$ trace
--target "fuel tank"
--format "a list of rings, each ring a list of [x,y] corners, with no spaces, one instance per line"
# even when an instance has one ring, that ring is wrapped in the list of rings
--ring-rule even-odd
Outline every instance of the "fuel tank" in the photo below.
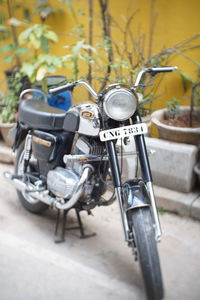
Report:
[[[88,103],[83,103],[85,104],[80,104],[73,107],[68,110],[65,117],[63,125],[63,129],[70,132],[77,132],[84,135],[89,136],[98,136],[100,131],[100,112],[98,106],[94,104]]]

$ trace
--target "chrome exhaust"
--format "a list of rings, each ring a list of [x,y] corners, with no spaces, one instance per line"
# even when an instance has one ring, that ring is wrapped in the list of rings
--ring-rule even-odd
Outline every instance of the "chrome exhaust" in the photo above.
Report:
[[[27,187],[25,183],[21,180],[17,178],[14,178],[12,173],[8,172],[4,172],[4,174],[3,174],[5,179],[9,182],[15,185],[13,186],[18,190],[22,192],[25,192],[27,189]]]
[[[9,172],[4,172],[4,176],[6,180],[14,184],[15,188],[20,191],[24,193],[26,193],[28,189],[28,194],[39,200],[44,203],[52,207],[56,208],[60,210],[67,210],[73,207],[79,199],[83,192],[83,186],[86,181],[93,170],[92,166],[90,165],[86,165],[80,178],[79,182],[73,195],[66,203],[62,203],[58,200],[57,199],[50,196],[49,197],[49,192],[48,190],[40,191],[35,191],[31,192],[29,187],[21,180],[17,178],[14,178],[12,174]]]

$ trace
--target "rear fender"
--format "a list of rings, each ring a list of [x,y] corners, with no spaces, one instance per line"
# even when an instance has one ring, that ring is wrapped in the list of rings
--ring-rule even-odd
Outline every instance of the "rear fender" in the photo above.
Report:
[[[126,211],[141,207],[145,207],[150,206],[150,199],[145,182],[141,179],[137,179],[135,180],[131,180],[124,183],[122,187],[123,193],[124,202]]]

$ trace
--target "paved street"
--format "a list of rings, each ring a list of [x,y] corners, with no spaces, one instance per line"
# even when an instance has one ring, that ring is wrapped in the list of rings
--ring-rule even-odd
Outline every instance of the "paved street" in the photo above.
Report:
[[[87,232],[97,232],[96,236],[89,239],[79,239],[78,232],[68,232],[64,243],[55,245],[54,240],[55,211],[48,211],[42,216],[32,215],[23,209],[17,199],[16,193],[13,187],[3,180],[2,172],[12,168],[12,166],[0,164],[0,171],[0,255],[0,300],[70,300],[74,299],[85,300],[101,299],[124,300],[141,300],[145,299],[141,276],[138,264],[134,262],[130,249],[125,245],[117,203],[110,207],[94,209],[94,216],[87,216],[84,212],[82,216]],[[200,222],[170,214],[165,213],[160,217],[163,230],[163,236],[162,241],[159,245],[166,295],[165,299],[184,300],[200,300],[200,286],[199,282],[200,270]],[[70,225],[76,221],[73,213],[69,217]]]

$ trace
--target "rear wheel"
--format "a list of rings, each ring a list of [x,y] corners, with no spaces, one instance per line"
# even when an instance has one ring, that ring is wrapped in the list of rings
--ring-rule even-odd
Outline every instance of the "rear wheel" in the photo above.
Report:
[[[140,208],[132,210],[132,217],[133,231],[139,259],[140,264],[144,282],[148,299],[153,300],[158,300],[163,298],[164,294],[163,287],[162,278],[159,259],[156,240],[155,239],[155,234],[153,226],[152,218],[151,216],[149,207],[143,207],[145,208]]]
[[[19,199],[22,204],[29,212],[37,214],[41,213],[48,209],[49,206],[35,198],[28,193],[19,191],[17,189],[17,192]],[[19,175],[23,175],[23,166],[24,148],[25,142],[23,141],[18,148],[15,163],[15,174]],[[37,167],[32,165],[31,166],[31,161],[30,164],[28,168],[29,170],[27,171],[38,171],[34,169]],[[28,185],[32,185],[28,182],[27,183]]]

